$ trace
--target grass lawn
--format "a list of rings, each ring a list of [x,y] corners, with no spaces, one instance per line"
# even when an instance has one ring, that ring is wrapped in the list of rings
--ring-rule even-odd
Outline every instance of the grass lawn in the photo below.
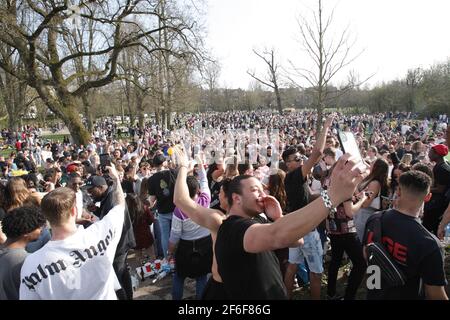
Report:
[[[66,136],[70,137],[70,135],[66,134],[55,134],[53,135],[43,135],[42,138],[44,140],[51,140],[55,141],[62,142]]]
[[[65,139],[63,138],[70,135],[64,134],[52,134],[50,135],[43,135],[42,138],[45,141],[51,141],[49,140],[61,142]],[[13,146],[12,146],[9,148],[0,150],[0,156],[9,157],[9,156],[12,151],[16,151],[15,147]]]

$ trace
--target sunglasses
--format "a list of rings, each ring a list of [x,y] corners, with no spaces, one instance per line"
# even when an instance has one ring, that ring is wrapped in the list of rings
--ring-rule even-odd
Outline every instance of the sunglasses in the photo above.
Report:
[[[296,157],[293,159],[286,162],[298,162],[302,161],[302,158],[300,157]]]

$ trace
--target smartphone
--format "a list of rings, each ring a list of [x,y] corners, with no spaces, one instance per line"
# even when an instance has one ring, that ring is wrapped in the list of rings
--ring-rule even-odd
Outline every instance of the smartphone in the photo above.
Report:
[[[355,138],[353,133],[351,132],[344,131],[338,130],[338,137],[342,150],[344,153],[348,153],[354,158],[357,163],[358,168],[363,172],[367,170],[367,166],[364,162]]]
[[[108,154],[101,154],[100,157],[100,164],[102,167],[103,168],[107,166],[111,166],[111,156]]]
[[[100,157],[100,163],[101,169],[103,174],[108,174],[109,172],[106,168],[106,166],[111,166],[111,156],[108,154],[101,154]]]

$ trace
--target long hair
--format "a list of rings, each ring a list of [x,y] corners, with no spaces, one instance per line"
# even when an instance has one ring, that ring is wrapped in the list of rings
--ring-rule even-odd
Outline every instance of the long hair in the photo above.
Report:
[[[282,209],[284,211],[286,207],[287,199],[284,182],[286,176],[285,172],[279,169],[278,169],[277,173],[273,174],[269,176],[268,188],[270,195],[274,196],[279,202]]]
[[[141,201],[145,204],[149,195],[149,189],[148,191],[149,185],[149,177],[147,177],[143,179],[141,183],[139,197]]]
[[[369,183],[373,181],[377,181],[380,183],[381,187],[381,191],[382,193],[387,191],[388,183],[388,177],[389,165],[386,160],[378,158],[373,164],[372,170],[371,171],[369,175],[361,182],[360,186],[363,186],[362,189],[366,188]]]
[[[217,169],[218,171],[218,166],[216,162],[215,161],[208,166],[207,176],[206,174],[207,180],[209,185],[211,185],[213,178],[212,179],[212,175]]]
[[[145,214],[143,203],[135,193],[127,193],[126,198],[126,202],[129,212],[131,220],[131,221],[135,222],[140,220],[139,219]]]
[[[9,211],[22,206],[24,201],[27,199],[31,192],[28,189],[25,180],[19,177],[12,177],[8,182],[5,189],[5,200],[4,207],[5,211]]]

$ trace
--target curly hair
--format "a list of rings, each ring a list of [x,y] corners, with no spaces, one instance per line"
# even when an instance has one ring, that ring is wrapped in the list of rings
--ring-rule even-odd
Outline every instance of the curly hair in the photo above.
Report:
[[[22,207],[11,210],[2,221],[2,230],[8,238],[16,239],[37,229],[44,226],[46,224],[46,220],[42,214],[40,209],[36,207]]]

